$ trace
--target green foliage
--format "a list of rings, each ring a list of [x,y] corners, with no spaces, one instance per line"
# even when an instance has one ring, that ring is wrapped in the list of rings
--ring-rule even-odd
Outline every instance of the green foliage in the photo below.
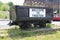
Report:
[[[5,13],[0,13],[0,18],[5,19],[9,19],[9,14],[7,13],[3,14]]]
[[[47,23],[46,26],[46,28],[50,28],[52,26],[51,23]]]
[[[2,8],[3,6],[2,7],[3,4],[0,0],[0,11],[4,9]]]
[[[13,3],[12,2],[4,3],[0,1],[0,11],[8,11],[11,6],[13,6]]]
[[[5,4],[0,7],[0,11],[8,11],[9,10],[9,6]]]
[[[10,2],[8,4],[10,7],[14,5],[12,4],[14,3]]]
[[[1,4],[2,6],[3,4],[0,0],[0,6],[1,8]]]

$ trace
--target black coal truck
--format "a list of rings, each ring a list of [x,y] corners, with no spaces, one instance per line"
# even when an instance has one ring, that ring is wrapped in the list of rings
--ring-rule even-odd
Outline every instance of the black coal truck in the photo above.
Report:
[[[10,25],[20,25],[18,26],[22,29],[26,29],[32,26],[30,25],[33,24],[34,26],[39,25],[39,28],[43,28],[46,27],[46,23],[51,23],[51,21],[53,17],[53,8],[43,7],[37,7],[25,6],[20,6],[16,5],[10,8],[10,21],[11,19]]]

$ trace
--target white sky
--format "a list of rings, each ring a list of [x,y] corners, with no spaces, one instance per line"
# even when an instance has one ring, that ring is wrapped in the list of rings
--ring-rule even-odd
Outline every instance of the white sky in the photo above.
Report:
[[[0,0],[1,1],[5,3],[12,2],[15,4],[13,5],[23,5],[23,4],[25,0]]]

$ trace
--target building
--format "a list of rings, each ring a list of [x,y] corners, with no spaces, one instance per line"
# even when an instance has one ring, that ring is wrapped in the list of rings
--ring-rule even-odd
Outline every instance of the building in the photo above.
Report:
[[[60,0],[25,0],[24,5],[25,6],[37,6],[42,7],[40,6],[45,7],[50,7],[55,9],[59,9],[60,8],[59,5],[60,4]]]
[[[24,5],[27,6],[45,6],[44,1],[45,0],[25,0]]]

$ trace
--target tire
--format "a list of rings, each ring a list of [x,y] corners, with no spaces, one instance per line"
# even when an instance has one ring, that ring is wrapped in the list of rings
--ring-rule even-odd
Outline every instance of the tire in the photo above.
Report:
[[[43,22],[40,22],[39,28],[45,28],[46,26],[46,22],[42,21]]]
[[[34,24],[34,28],[39,28],[39,24],[41,23],[37,22],[35,23]]]
[[[20,29],[25,30],[26,30],[30,27],[30,23],[26,22],[22,23],[19,23],[19,25]]]
[[[50,20],[45,23],[51,23],[51,20]]]

